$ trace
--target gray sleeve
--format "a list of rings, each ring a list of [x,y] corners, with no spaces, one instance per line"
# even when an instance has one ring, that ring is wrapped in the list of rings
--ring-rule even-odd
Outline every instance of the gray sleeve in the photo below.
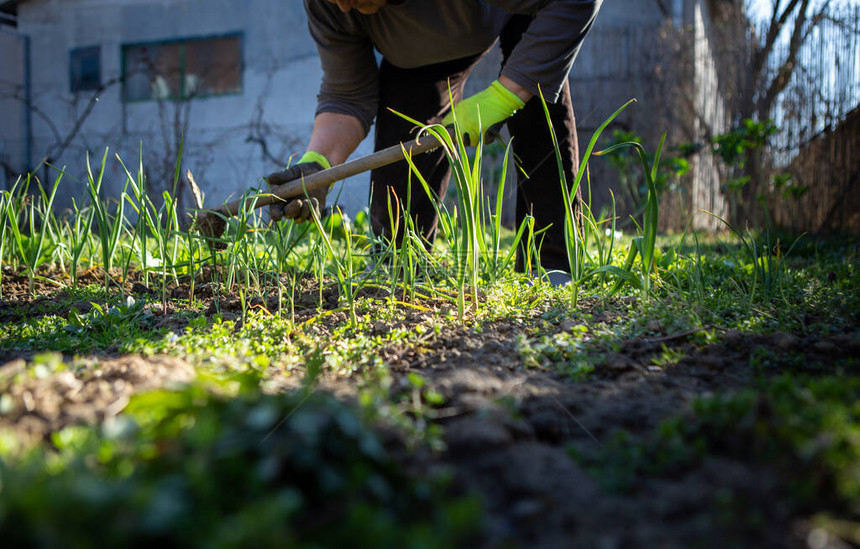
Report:
[[[344,16],[329,2],[318,0],[305,0],[309,31],[317,46],[323,74],[319,92],[316,113],[333,112],[352,116],[359,120],[367,134],[376,114],[378,101],[378,69],[371,41],[359,30],[349,18]]]
[[[501,73],[537,95],[539,87],[547,101],[556,102],[563,84],[570,72],[582,42],[590,30],[603,0],[484,0],[511,13],[523,13],[533,15],[534,19],[505,64]]]

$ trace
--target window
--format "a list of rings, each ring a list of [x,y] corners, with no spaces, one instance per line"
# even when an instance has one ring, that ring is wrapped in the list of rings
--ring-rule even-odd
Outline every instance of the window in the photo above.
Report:
[[[125,79],[124,84],[124,98],[128,101],[159,99],[186,99],[194,97],[228,94],[241,92],[242,65],[241,60],[241,37],[237,35],[229,36],[143,44],[125,45],[122,50]]]
[[[101,84],[100,57],[100,46],[92,46],[84,48],[74,49],[70,52],[70,88],[71,92],[75,92],[93,90],[97,90]]]

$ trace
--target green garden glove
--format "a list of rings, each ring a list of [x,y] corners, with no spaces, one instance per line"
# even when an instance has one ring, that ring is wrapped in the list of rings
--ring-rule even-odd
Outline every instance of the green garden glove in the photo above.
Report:
[[[524,102],[516,95],[496,80],[488,88],[461,101],[453,107],[453,111],[444,117],[441,124],[448,126],[453,124],[455,115],[461,132],[467,145],[477,145],[479,135],[484,139],[488,130],[506,120],[518,110],[525,106]]]
[[[314,209],[318,216],[325,203],[329,187],[308,191],[307,195],[283,201],[278,201],[270,205],[269,210],[270,217],[274,223],[284,218],[291,219],[300,224],[313,218]],[[320,153],[308,151],[292,166],[281,171],[270,174],[266,179],[270,186],[277,186],[309,175],[331,167],[330,161]]]

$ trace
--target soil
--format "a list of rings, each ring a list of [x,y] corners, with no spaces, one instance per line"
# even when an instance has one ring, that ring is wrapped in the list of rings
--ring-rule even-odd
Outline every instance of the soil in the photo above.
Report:
[[[435,421],[443,427],[445,450],[428,456],[427,467],[451,467],[460,486],[481,493],[487,514],[485,546],[562,547],[688,547],[692,546],[807,547],[813,527],[783,504],[785,494],[775,472],[756,464],[713,456],[694,468],[640,481],[623,494],[608,491],[570,456],[571,446],[584,453],[601,448],[621,428],[635,436],[649,433],[664,419],[687,411],[693,399],[751,386],[753,382],[749,358],[759,348],[780,355],[802,355],[806,364],[835,364],[860,354],[860,331],[815,339],[784,333],[759,335],[727,331],[716,344],[694,346],[691,333],[656,333],[651,337],[619,341],[617,349],[601,354],[592,375],[575,381],[555,371],[524,367],[517,351],[517,336],[538,322],[538,318],[495,321],[478,330],[446,324],[419,349],[393,344],[380,352],[395,379],[394,388],[407,387],[410,372],[422,375],[430,388],[444,396],[444,404],[435,411]],[[40,377],[26,376],[7,393],[15,404],[14,411],[0,415],[0,427],[13,428],[23,440],[49,439],[51,433],[69,424],[96,423],[121,412],[131,393],[191,380],[195,370],[182,358],[163,356],[126,356],[108,352],[86,357],[75,369]],[[87,298],[75,303],[48,281],[37,282],[37,297],[30,297],[25,277],[6,271],[0,308],[0,322],[45,314],[67,314],[58,304],[84,311],[90,306]],[[212,287],[198,286],[199,313],[239,317],[238,297]],[[187,285],[169,288],[171,299],[165,312],[155,294],[138,284],[124,289],[151,294],[160,325],[178,329],[187,321],[175,298],[188,297]],[[762,520],[755,529],[720,515],[716,496],[728,491]],[[328,374],[321,379],[319,388],[349,399],[355,390],[354,378]],[[31,356],[0,350],[0,385],[14,376]],[[314,315],[320,289],[306,285],[297,301],[297,320]],[[659,368],[651,361],[666,345],[681,352],[684,358]],[[428,323],[432,316],[407,309],[407,323]],[[322,293],[329,306],[338,299],[328,288]],[[823,546],[840,547],[840,541],[829,538]],[[395,326],[381,322],[374,328],[383,331]],[[572,327],[561,321],[556,329],[568,330]],[[277,380],[289,388],[292,379]],[[338,322],[337,314],[323,322]]]

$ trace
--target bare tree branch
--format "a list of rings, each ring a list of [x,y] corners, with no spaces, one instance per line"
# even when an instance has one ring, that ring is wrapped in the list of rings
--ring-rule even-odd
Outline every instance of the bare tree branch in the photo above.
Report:
[[[95,106],[99,100],[99,96],[107,89],[120,82],[123,77],[114,77],[102,84],[94,91],[82,113],[77,118],[73,126],[66,137],[54,144],[40,162],[48,162],[54,158],[60,157],[65,151],[78,134],[83,125],[90,115]]]
[[[670,9],[665,5],[665,1],[663,0],[656,0],[657,7],[659,8],[663,16],[668,18],[672,16]]]
[[[22,173],[31,173],[37,171],[42,165],[50,162],[54,159],[60,157],[76,138],[84,124],[89,117],[99,100],[99,96],[111,87],[121,82],[123,78],[118,76],[107,80],[96,89],[89,98],[85,107],[82,112],[75,120],[71,129],[64,135],[48,113],[43,110],[32,98],[27,98],[18,89],[7,97],[21,102],[27,110],[40,119],[49,130],[54,140],[45,153],[35,165],[26,167],[22,172],[13,168],[11,164],[3,161],[0,165],[9,177],[13,177]]]
[[[750,116],[755,114],[762,118],[767,116],[779,96],[787,87],[798,67],[797,60],[799,52],[807,41],[813,31],[827,16],[831,0],[824,1],[810,19],[810,0],[793,0],[776,19],[776,24],[769,29],[768,36],[765,46],[761,51],[763,65],[773,53],[776,38],[792,16],[794,17],[793,29],[788,43],[788,53],[775,72],[775,76],[769,80],[765,80],[758,84],[757,88],[762,91],[755,102],[751,104],[752,109],[744,115]],[[776,0],[775,7],[780,3]]]
[[[755,50],[752,59],[750,72],[753,82],[762,75],[768,59],[772,53],[777,40],[786,22],[797,6],[802,1],[806,5],[810,0],[790,0],[784,11],[780,12],[781,0],[774,0],[773,9],[765,38],[761,46]],[[752,90],[749,90],[750,100],[752,99]]]

